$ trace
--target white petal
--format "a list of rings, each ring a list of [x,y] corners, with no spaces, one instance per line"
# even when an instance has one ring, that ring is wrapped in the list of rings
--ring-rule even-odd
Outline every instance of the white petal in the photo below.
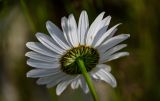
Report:
[[[57,44],[62,48],[66,50],[67,49],[69,49],[69,47],[66,43],[65,39],[62,32],[59,30],[57,29],[59,28],[55,26],[57,25],[54,25],[51,21],[47,21],[46,23],[46,27],[48,31]]]
[[[110,66],[99,62],[101,64],[97,64],[95,68],[91,69],[93,70],[88,73],[92,76],[98,71],[101,69],[105,69],[109,71],[111,71],[111,67]]]
[[[111,28],[105,33],[103,34],[94,46],[95,47],[99,46],[110,34],[114,34],[117,29],[117,27],[121,24],[118,24],[116,25]]]
[[[100,58],[101,56],[100,61],[103,60],[101,61],[105,60],[111,55],[118,51],[127,46],[126,44],[122,44],[118,45],[110,49],[103,54],[100,54]]]
[[[63,40],[64,38],[62,31],[53,23],[51,21],[47,21],[46,23],[49,28],[50,31],[48,32],[51,32],[50,35],[53,36],[56,35],[57,36],[61,39]],[[53,35],[53,34],[54,34],[54,35]]]
[[[97,41],[95,39],[97,38],[94,38],[100,36],[98,35],[102,33],[99,33],[100,30],[106,26],[107,26],[106,28],[107,30],[108,25],[106,24],[110,24],[109,23],[111,19],[111,17],[109,16],[105,18],[101,21],[100,20],[98,24],[97,22],[97,25],[95,29],[94,28],[94,33],[91,34],[89,44],[95,45],[94,44],[95,42],[93,41]],[[108,22],[108,20],[109,20],[109,21]],[[106,31],[105,30],[105,32],[106,32]]]
[[[55,58],[48,56],[43,55],[33,51],[29,51],[31,52],[28,52],[24,55],[31,58],[32,59],[33,59],[45,62],[54,62],[58,61],[58,56]]]
[[[92,74],[92,77],[97,80],[100,79],[98,75],[95,73],[96,74]]]
[[[73,14],[70,14],[68,20],[68,34],[71,44],[75,47],[79,45],[78,38],[78,36],[77,25],[74,17]]]
[[[85,44],[85,40],[87,32],[89,26],[89,22],[87,12],[86,11],[82,11],[79,19],[78,28],[78,39],[81,45],[84,45]]]
[[[53,80],[47,84],[47,88],[50,88],[54,86],[60,82],[66,81],[72,79],[73,79],[73,77],[69,75],[65,74],[62,74],[65,76],[55,79],[57,80]]]
[[[74,80],[71,84],[71,88],[74,89],[76,89],[75,84],[76,86],[77,80]]]
[[[75,85],[75,89],[77,89],[79,87],[80,83],[80,79],[78,79]]]
[[[32,69],[34,70],[29,70],[31,71],[27,72],[27,77],[37,78],[38,77],[43,77],[48,76],[59,73],[60,71],[60,69],[52,69],[48,70],[44,69]]]
[[[46,23],[46,27],[47,27],[50,33],[49,34],[54,37],[55,35],[60,39],[64,41],[65,41],[64,38],[63,32],[53,23],[51,21],[47,21]]]
[[[111,16],[108,16],[104,19],[103,19],[105,22],[104,26],[105,24],[105,26],[109,26],[111,20]]]
[[[54,86],[53,83],[53,81],[55,85],[63,78],[67,75],[62,72],[59,72],[59,73],[51,75],[52,76],[43,77],[39,79],[38,79],[36,83],[40,85],[48,84],[52,84],[51,87]]]
[[[91,42],[90,42],[92,38],[92,34],[95,34],[96,31],[97,33],[99,29],[98,28],[99,25],[105,13],[106,12],[102,12],[102,13],[97,16],[97,17],[91,25],[88,31],[86,41],[86,45],[91,45]]]
[[[56,45],[55,44],[55,43],[52,38],[45,34],[41,33],[36,33],[36,36],[39,41],[45,46],[49,49],[56,53],[61,54],[62,54],[66,51],[63,49],[62,49]]]
[[[96,35],[93,41],[92,46],[96,46],[95,45],[102,35],[105,33],[108,26],[105,26],[99,30]]]
[[[81,81],[80,85],[84,92],[86,93],[90,92],[89,91],[88,85],[87,85],[83,76],[81,76]]]
[[[61,20],[61,24],[63,32],[65,38],[68,43],[69,46],[72,47],[69,37],[68,30],[69,32],[68,25],[68,19],[66,17],[62,17]]]
[[[65,81],[63,82],[62,80],[61,84],[60,82],[56,88],[56,94],[59,95],[64,91],[71,82],[73,80],[67,80],[69,81]]]
[[[78,88],[80,84],[80,80],[79,76],[77,77],[72,81],[71,86],[72,89],[77,89]]]
[[[92,44],[92,46],[96,46],[95,45],[97,42],[102,36],[106,31],[109,25],[111,18],[111,16],[107,16],[106,18],[102,20],[101,26],[98,32],[97,32]]]
[[[112,87],[116,87],[117,85],[116,79],[114,77],[110,72],[105,69],[100,69],[102,70],[98,70],[100,71],[95,74],[98,76],[99,76],[99,78],[107,83],[109,83]]]
[[[107,59],[103,61],[105,62],[117,59],[121,57],[128,56],[130,54],[127,52],[120,52],[116,53],[112,55],[107,58],[105,58]]]
[[[41,54],[52,57],[56,57],[59,55],[55,53],[48,49],[43,45],[41,43],[35,42],[27,42],[26,46],[30,49]]]
[[[99,52],[103,54],[104,52],[116,45],[125,40],[129,38],[131,36],[128,34],[120,34],[122,35],[118,35],[107,40],[101,45],[98,47]]]
[[[103,64],[99,64],[95,66],[100,69],[104,69],[108,71],[109,73],[111,71],[111,67],[109,65]]]
[[[61,65],[60,64],[56,62],[54,63],[45,62],[39,61],[32,59],[28,59],[27,62],[28,65],[36,68],[48,69],[57,68]]]

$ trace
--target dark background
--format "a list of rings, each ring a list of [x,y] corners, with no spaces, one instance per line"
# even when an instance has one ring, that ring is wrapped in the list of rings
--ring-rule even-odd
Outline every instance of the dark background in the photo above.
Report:
[[[160,0],[19,0],[0,0],[0,101],[83,101],[92,101],[90,94],[85,95],[81,89],[73,90],[69,87],[67,89],[61,96],[55,96],[55,87],[49,90],[44,87],[46,86],[39,86],[35,84],[36,79],[26,78],[26,72],[32,69],[26,65],[26,59],[27,59],[24,55],[28,50],[25,45],[27,41],[37,41],[34,35],[37,32],[44,32],[48,34],[45,27],[45,21],[50,20],[60,27],[61,17],[66,16],[73,12],[77,21],[79,16],[82,10],[86,10],[89,17],[90,23],[94,20],[97,15],[103,11],[107,12],[105,16],[110,15],[112,16],[110,27],[120,22],[123,23],[116,34],[127,33],[131,35],[130,39],[124,42],[128,44],[128,47],[124,49],[130,52],[130,56],[126,57],[107,63],[112,66],[112,73],[116,78],[118,83],[118,87],[114,89],[107,84],[103,82],[99,81],[95,82],[96,89],[100,97],[101,101],[160,101],[160,79],[159,81],[160,73],[159,65],[160,59],[159,53],[160,49],[159,45],[160,41]]]

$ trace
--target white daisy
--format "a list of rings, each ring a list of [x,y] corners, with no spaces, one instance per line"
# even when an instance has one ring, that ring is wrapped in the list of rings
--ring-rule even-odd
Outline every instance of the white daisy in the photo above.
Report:
[[[98,16],[90,26],[89,25],[88,15],[87,15],[86,11],[82,11],[79,19],[78,26],[74,17],[71,13],[68,18],[64,17],[61,19],[61,23],[62,31],[54,24],[50,21],[46,21],[46,27],[50,35],[51,36],[41,33],[36,33],[36,37],[41,42],[29,42],[25,45],[32,50],[24,55],[28,57],[27,64],[35,68],[27,73],[27,77],[35,78],[39,78],[36,83],[40,85],[45,85],[49,88],[57,85],[56,90],[56,94],[59,95],[67,88],[67,86],[71,84],[71,88],[74,89],[81,87],[85,93],[88,93],[89,91],[88,87],[82,74],[80,69],[77,64],[75,59],[80,58],[84,61],[85,67],[92,79],[97,79],[102,80],[109,84],[113,87],[116,87],[117,83],[114,77],[110,72],[111,70],[110,66],[105,64],[107,62],[130,54],[127,52],[117,52],[128,45],[119,43],[129,38],[130,34],[123,34],[112,37],[117,30],[118,24],[107,30],[112,16],[103,17],[105,13],[103,12],[100,14]]]

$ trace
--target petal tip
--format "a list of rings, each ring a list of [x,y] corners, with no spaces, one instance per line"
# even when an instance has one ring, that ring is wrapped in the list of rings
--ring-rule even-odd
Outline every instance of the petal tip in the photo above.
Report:
[[[28,59],[26,62],[27,65],[31,66],[30,61],[32,59]]]
[[[46,28],[51,27],[49,26],[53,23],[49,20],[47,20],[46,23]]]
[[[105,13],[105,11],[102,11],[104,12],[100,13],[104,15]]]
[[[61,23],[63,20],[67,20],[67,19],[65,16],[61,18]]]
[[[56,89],[56,95],[59,96],[60,96],[62,92],[57,88]]]
[[[126,52],[126,56],[129,56],[131,54],[128,52]]]
[[[32,77],[32,72],[30,71],[26,73],[26,77],[29,77],[27,78]]]
[[[52,21],[48,20],[47,19],[46,24],[51,23],[51,22]]]
[[[124,36],[126,39],[130,38],[130,34],[124,34]]]
[[[42,33],[38,32],[34,35],[37,37],[43,34]]]
[[[118,23],[117,26],[124,24],[122,23]]]
[[[111,86],[114,88],[118,87],[117,86],[117,83]]]
[[[110,20],[112,18],[111,15],[109,15],[106,17]]]
[[[27,42],[26,45],[26,47],[29,47],[32,42]]]
[[[25,53],[25,54],[26,58],[29,54],[29,52]]]
[[[69,18],[73,17],[75,16],[71,13],[68,17]]]
[[[84,9],[81,13],[82,16],[82,14],[87,15],[87,11],[85,10]]]
[[[128,35],[129,38],[130,36],[130,34],[126,34]]]

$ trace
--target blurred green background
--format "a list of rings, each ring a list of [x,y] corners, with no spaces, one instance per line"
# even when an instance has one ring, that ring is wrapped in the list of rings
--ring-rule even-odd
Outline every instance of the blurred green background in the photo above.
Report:
[[[61,96],[55,96],[55,88],[49,90],[44,87],[46,86],[39,86],[35,83],[36,79],[26,78],[26,72],[32,69],[26,65],[26,59],[27,59],[24,55],[28,50],[25,45],[26,42],[31,41],[37,41],[34,35],[37,32],[43,32],[47,33],[45,26],[45,22],[48,20],[54,21],[53,22],[60,27],[61,17],[66,16],[73,12],[77,20],[82,10],[86,10],[88,12],[90,23],[94,20],[97,15],[103,11],[105,11],[106,15],[111,15],[112,19],[110,27],[120,22],[123,23],[116,34],[125,33],[131,33],[131,38],[123,43],[128,43],[128,47],[124,49],[130,52],[130,56],[119,59],[108,63],[112,66],[112,73],[116,78],[118,83],[118,87],[114,89],[104,82],[98,81],[95,82],[96,89],[100,97],[101,101],[160,101],[160,79],[159,81],[160,73],[159,64],[160,60],[160,56],[158,53],[160,50],[159,44],[160,42],[160,1],[158,0],[23,0],[0,0],[0,101],[93,101],[90,94],[85,95],[81,89],[73,90],[69,87],[67,89]]]

